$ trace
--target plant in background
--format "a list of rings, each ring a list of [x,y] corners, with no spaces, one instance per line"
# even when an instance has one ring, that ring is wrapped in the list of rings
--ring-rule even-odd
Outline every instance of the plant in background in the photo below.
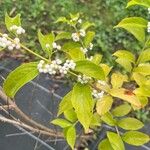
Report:
[[[26,63],[20,66],[8,75],[3,85],[3,89],[7,96],[13,99],[18,90],[41,73],[52,75],[52,76],[59,75],[63,78],[71,77],[74,80],[72,90],[65,95],[59,105],[58,116],[55,120],[51,121],[52,124],[60,126],[63,131],[63,135],[72,149],[75,148],[76,139],[84,137],[92,130],[104,124],[106,124],[115,128],[116,132],[107,131],[107,137],[100,142],[99,147],[100,150],[110,149],[115,150],[125,150],[124,142],[136,146],[140,146],[150,141],[149,135],[136,130],[140,129],[145,125],[137,119],[127,116],[132,111],[139,110],[148,104],[148,99],[150,96],[150,77],[149,79],[150,71],[150,41],[149,36],[145,34],[145,30],[149,30],[149,25],[148,21],[140,17],[131,17],[123,19],[115,28],[124,28],[135,36],[143,46],[141,53],[137,56],[127,50],[118,50],[112,55],[116,57],[116,62],[125,70],[121,71],[114,70],[116,69],[101,62],[102,57],[99,53],[92,56],[89,55],[91,50],[94,49],[94,45],[92,44],[95,34],[91,29],[94,24],[89,22],[85,22],[81,19],[79,14],[72,14],[68,17],[60,17],[55,23],[63,23],[68,29],[68,31],[54,32],[45,35],[39,29],[38,34],[38,38],[45,55],[42,56],[34,52],[26,47],[20,42],[21,34],[25,32],[21,25],[20,15],[18,15],[13,18],[9,17],[6,13],[5,19],[5,23],[8,30],[11,33],[9,37],[6,33],[0,33],[1,36],[0,41],[1,50],[7,48],[10,50],[17,48],[21,48],[36,56],[40,59],[38,62],[32,62]],[[133,0],[128,3],[128,7],[132,5],[142,5],[148,8],[150,7],[150,1]],[[76,129],[79,123],[83,128],[85,135],[79,136]],[[112,107],[112,103],[121,102],[120,106]],[[119,128],[125,129],[123,133],[119,132]],[[44,132],[45,127],[39,128]],[[60,132],[59,136],[63,136]]]

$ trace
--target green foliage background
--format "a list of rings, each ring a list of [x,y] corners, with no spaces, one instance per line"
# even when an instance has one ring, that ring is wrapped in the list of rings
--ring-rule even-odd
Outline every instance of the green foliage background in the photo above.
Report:
[[[130,50],[134,52],[138,52],[140,50],[140,46],[133,36],[129,34],[125,31],[121,29],[112,29],[119,21],[125,17],[130,16],[141,16],[145,18],[147,17],[147,10],[143,8],[139,7],[134,7],[129,9],[125,9],[126,3],[127,5],[128,0],[105,0],[107,1],[101,0],[20,0],[5,0],[0,2],[1,7],[0,12],[0,21],[2,25],[4,18],[4,14],[7,10],[11,15],[16,15],[17,13],[21,13],[23,20],[23,24],[28,34],[27,41],[27,45],[31,48],[38,49],[39,45],[35,48],[33,43],[37,41],[37,29],[41,27],[44,32],[48,32],[51,30],[55,30],[61,27],[53,22],[59,17],[68,15],[70,13],[75,13],[80,12],[83,19],[88,20],[96,24],[96,37],[94,41],[95,46],[95,50],[103,54],[105,59],[110,63],[112,63],[112,58],[110,57],[112,53],[118,49],[125,49]]]

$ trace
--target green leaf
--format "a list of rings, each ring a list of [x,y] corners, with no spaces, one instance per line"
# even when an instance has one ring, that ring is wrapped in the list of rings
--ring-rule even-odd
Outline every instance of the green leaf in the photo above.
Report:
[[[64,111],[64,115],[66,119],[72,122],[78,121],[77,120],[77,116],[74,110],[73,109],[69,109],[69,110]]]
[[[55,41],[65,39],[71,39],[71,33],[69,32],[61,32],[56,36]]]
[[[148,63],[144,64],[141,64],[132,71],[138,73],[145,75],[145,76],[150,75],[150,64]]]
[[[125,150],[124,144],[120,136],[117,134],[113,132],[107,132],[107,136],[111,145],[113,149],[114,150]]]
[[[147,49],[142,52],[141,53],[138,59],[137,63],[140,64],[138,63],[143,63],[149,61],[150,61],[150,48],[148,49]]]
[[[88,130],[89,128],[92,117],[93,108],[94,106],[94,102],[91,94],[91,90],[89,86],[87,85],[83,85],[79,83],[75,84],[75,85],[73,89],[72,96],[72,104],[74,108],[77,115],[77,117],[79,121],[83,126],[85,130]]]
[[[72,123],[64,119],[58,119],[60,118],[56,119],[50,122],[52,123],[52,124],[60,126],[61,128],[65,128],[73,125],[72,124]]]
[[[58,113],[57,117],[58,116],[64,112],[72,108],[73,108],[71,100],[72,92],[72,91],[68,93],[63,97],[63,98],[59,105],[59,109]]]
[[[128,104],[123,104],[119,106],[114,109],[113,108],[112,114],[117,117],[121,117],[127,115],[131,110],[131,106]]]
[[[30,62],[32,63],[27,63],[20,66],[13,71],[9,74],[4,82],[3,87],[4,91],[6,94],[8,96],[12,98],[13,98],[19,89],[27,83],[36,77],[39,73],[37,67],[37,62]]]
[[[64,23],[68,23],[68,19],[67,21],[66,17],[59,17],[56,21],[55,23],[60,23],[60,22]]]
[[[144,125],[142,122],[134,118],[128,117],[126,118],[124,118],[118,121],[118,126],[126,130],[136,130],[141,129]]]
[[[115,126],[116,125],[116,121],[111,114],[112,113],[107,112],[109,113],[104,114],[101,118],[101,120],[105,122],[107,124],[111,126]]]
[[[48,55],[49,56],[51,56],[53,47],[52,45],[54,41],[54,37],[55,38],[53,33],[47,34],[48,35],[43,35],[39,29],[38,31],[38,38],[42,48]],[[49,45],[49,47],[46,46]]]
[[[10,29],[10,27],[14,26],[12,25],[21,26],[21,23],[20,14],[18,14],[14,17],[9,17],[9,16],[6,12],[5,17],[5,24],[7,28],[8,31],[11,32],[12,32]]]
[[[103,71],[101,67],[95,64],[90,61],[86,60],[82,60],[84,61],[78,61],[76,62],[76,66],[75,71],[80,72],[86,75],[87,76],[94,77],[92,78],[103,80],[105,79],[105,76]]]
[[[144,6],[149,8],[150,6],[150,0],[132,0],[128,2],[127,7],[127,8],[134,5],[139,5]]]
[[[126,50],[119,50],[113,54],[115,56],[119,58],[125,59],[129,61],[130,62],[136,63],[135,62],[135,56],[130,52]]]
[[[119,98],[132,104],[136,106],[137,107],[141,108],[141,104],[139,100],[132,91],[127,90],[123,88],[118,88],[120,89],[112,89],[110,90],[110,94],[115,97]]]
[[[75,61],[84,60],[85,59],[85,55],[84,54],[81,50],[81,45],[79,43],[73,42],[67,42],[69,43],[65,43],[62,48],[63,51],[68,54],[71,58],[72,59]]]
[[[74,148],[75,143],[76,139],[76,131],[74,126],[69,127],[64,129],[64,134],[66,139],[68,143],[72,149],[73,150]]]
[[[83,42],[86,48],[87,47],[88,47],[93,40],[95,35],[95,32],[89,31],[86,33],[86,37],[85,35]]]
[[[126,29],[126,30],[134,35],[137,39],[138,40],[141,42],[144,42],[145,40],[145,30],[147,27],[147,25],[148,21],[140,17],[128,17],[130,18],[126,18],[121,21],[116,27],[115,25],[115,28],[119,28],[118,27]]]
[[[108,139],[105,139],[101,141],[98,146],[98,150],[114,150],[111,145]]]
[[[123,83],[126,81],[127,81],[128,76],[127,78],[127,76],[122,74],[118,72],[117,73],[113,73],[111,77],[111,83],[113,88],[118,88],[122,87]]]
[[[86,30],[91,27],[96,25],[94,23],[86,22],[84,23],[83,23],[81,27],[82,29]]]
[[[96,108],[96,110],[99,115],[103,115],[108,112],[111,108],[113,101],[112,97],[108,95],[104,95],[106,96],[102,96],[104,97],[102,98],[101,99],[97,101]]]
[[[96,113],[94,113],[92,118],[91,121],[90,126],[91,128],[96,126],[100,126],[102,121],[101,120],[100,116]]]
[[[148,142],[149,142],[150,139],[149,136],[141,132],[135,131],[129,131],[125,133],[124,133],[122,137],[123,141],[124,141],[129,144],[132,145],[136,146],[140,146]]]

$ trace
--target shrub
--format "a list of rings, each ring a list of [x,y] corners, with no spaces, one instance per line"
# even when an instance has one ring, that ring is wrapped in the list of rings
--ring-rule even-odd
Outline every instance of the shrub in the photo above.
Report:
[[[55,22],[67,26],[68,31],[53,31],[48,34],[43,34],[39,29],[38,34],[39,42],[45,54],[42,56],[27,48],[21,43],[19,38],[25,31],[21,26],[20,14],[12,18],[6,14],[5,18],[5,22],[7,29],[11,34],[9,35],[0,33],[1,36],[0,43],[2,50],[6,48],[10,50],[21,48],[41,59],[40,61],[26,63],[20,66],[8,75],[3,85],[3,89],[7,96],[13,99],[18,90],[41,73],[46,73],[52,75],[59,75],[63,78],[69,77],[73,79],[73,89],[65,95],[59,105],[58,117],[50,123],[60,126],[68,143],[72,149],[74,149],[76,138],[80,138],[76,131],[77,124],[80,124],[83,128],[85,135],[97,127],[103,125],[104,123],[115,128],[117,132],[107,131],[107,136],[99,145],[99,149],[125,150],[124,142],[136,146],[140,146],[146,143],[150,140],[148,135],[138,131],[140,129],[145,125],[137,119],[127,116],[131,111],[138,110],[145,107],[148,103],[148,99],[150,96],[150,66],[149,62],[150,60],[149,37],[145,33],[145,29],[150,32],[149,22],[141,17],[129,17],[124,19],[116,26],[113,28],[123,28],[133,34],[143,47],[139,55],[135,55],[131,52],[127,50],[118,50],[112,55],[116,57],[116,61],[123,69],[123,71],[118,71],[111,67],[101,61],[102,56],[98,54],[94,54],[92,58],[89,53],[93,48],[92,42],[96,33],[92,29],[93,23],[85,22],[80,18],[80,13],[75,14],[71,14],[67,17],[61,17]],[[128,4],[128,8],[132,5],[142,5],[149,8],[150,6],[150,1],[131,0]],[[121,105],[114,107],[111,106],[120,100]],[[119,128],[125,129],[123,133],[120,133]],[[45,128],[41,128],[43,132]]]

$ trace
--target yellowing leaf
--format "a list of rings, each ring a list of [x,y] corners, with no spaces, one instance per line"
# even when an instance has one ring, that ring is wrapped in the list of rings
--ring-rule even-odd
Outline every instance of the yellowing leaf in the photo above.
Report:
[[[147,81],[144,75],[143,75],[139,73],[134,72],[133,75],[133,77],[136,82],[139,86],[144,85]]]
[[[148,49],[147,49],[142,52],[141,53],[137,61],[138,65],[139,63],[143,63],[149,61],[150,61],[150,48]]]
[[[134,118],[128,117],[126,118],[124,118],[118,121],[118,126],[126,130],[136,130],[141,129],[144,125],[142,122]]]
[[[141,64],[132,71],[138,73],[139,73],[145,76],[150,75],[150,64],[148,63],[144,64]]]
[[[135,56],[130,52],[126,50],[120,50],[116,51],[113,55],[119,58],[122,58],[128,60],[130,62],[136,63],[135,62]]]
[[[149,136],[141,132],[135,131],[129,131],[125,133],[124,133],[122,137],[123,141],[124,141],[129,144],[136,146],[140,146],[150,141],[150,140]]]
[[[141,104],[137,97],[133,94],[135,93],[131,93],[133,92],[127,90],[123,88],[118,88],[120,89],[112,89],[110,90],[110,94],[115,97],[119,98],[132,104],[135,105],[135,106],[140,108],[141,106]]]
[[[107,112],[109,113],[104,114],[101,118],[101,120],[105,122],[107,124],[111,126],[115,126],[116,125],[116,121],[111,114],[112,113]]]
[[[113,108],[112,113],[114,116],[121,117],[127,115],[131,110],[131,106],[128,104],[123,104],[119,106],[117,106],[114,110]]]
[[[127,72],[131,72],[132,68],[131,62],[130,62],[124,58],[117,58],[115,61],[123,67]]]
[[[109,74],[112,68],[113,67],[107,66],[109,65],[103,64],[101,62],[100,66],[103,70],[106,78]]]
[[[64,129],[64,134],[68,144],[69,144],[72,149],[73,150],[74,148],[76,137],[76,131],[74,127],[75,126],[72,126]]]
[[[111,145],[108,139],[105,139],[101,141],[98,146],[98,150],[114,150]]]
[[[91,122],[92,116],[93,115],[92,112],[93,112],[94,102],[91,94],[91,90],[89,86],[87,85],[83,85],[79,83],[77,83],[74,87],[73,89],[71,101],[77,115],[77,117],[79,121],[83,126],[86,132],[88,130]]]
[[[120,136],[117,134],[113,132],[107,132],[107,136],[111,145],[113,149],[114,150],[125,150],[125,148],[122,140]]]
[[[102,99],[98,100],[96,106],[97,113],[100,115],[103,115],[108,112],[111,108],[113,101],[112,97],[107,95],[105,95]]]
[[[73,122],[77,121],[77,116],[74,110],[72,109],[67,109],[69,110],[65,110],[64,113],[65,118],[70,121]]]
[[[58,116],[63,113],[63,112],[72,108],[73,108],[71,100],[72,92],[69,92],[69,93],[65,95],[59,105],[59,109]]]
[[[122,74],[118,72],[119,73],[113,73],[111,77],[111,83],[113,88],[118,88],[122,87],[123,83],[123,82],[127,81],[128,77],[127,76]]]
[[[99,65],[101,61],[102,57],[103,56],[99,54],[95,54],[93,57],[93,59],[91,61],[96,64]]]

